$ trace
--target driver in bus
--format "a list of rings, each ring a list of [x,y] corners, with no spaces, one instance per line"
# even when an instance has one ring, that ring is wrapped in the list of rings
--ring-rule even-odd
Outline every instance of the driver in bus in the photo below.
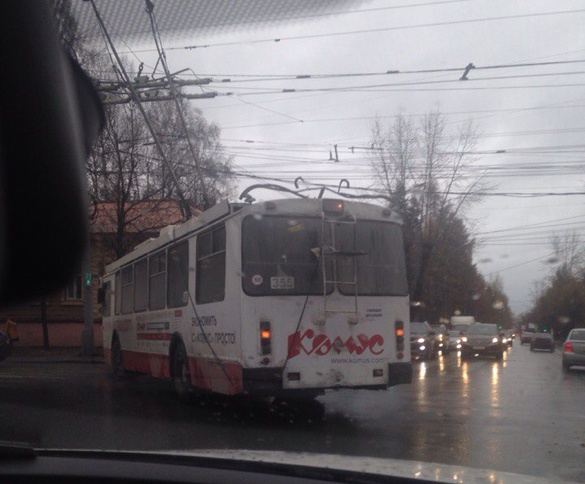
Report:
[[[314,230],[306,230],[303,223],[299,223],[288,228],[287,232],[286,247],[284,252],[281,256],[278,271],[278,276],[290,276],[301,281],[306,281],[310,280],[317,270],[318,266],[320,247],[318,233]]]

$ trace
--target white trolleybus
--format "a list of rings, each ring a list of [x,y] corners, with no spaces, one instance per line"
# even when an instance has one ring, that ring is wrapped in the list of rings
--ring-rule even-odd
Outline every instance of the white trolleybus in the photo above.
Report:
[[[304,197],[297,199],[284,199],[259,203],[220,203],[193,220],[161,230],[159,237],[142,243],[135,250],[107,266],[102,288],[104,351],[114,372],[138,372],[172,380],[180,398],[199,390],[229,395],[244,394],[285,398],[313,398],[332,388],[383,389],[412,380],[409,338],[409,310],[402,230],[396,214],[380,206],[355,201]]]

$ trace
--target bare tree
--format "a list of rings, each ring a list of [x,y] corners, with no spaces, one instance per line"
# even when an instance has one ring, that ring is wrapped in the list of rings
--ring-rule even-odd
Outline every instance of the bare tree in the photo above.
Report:
[[[550,260],[546,262],[555,262],[556,271],[560,269],[571,275],[576,276],[582,275],[585,270],[585,245],[581,237],[577,231],[570,230],[563,233],[555,233],[551,236],[550,243],[555,256]]]
[[[134,105],[125,105],[109,106],[107,110],[107,123],[88,162],[87,169],[88,185],[90,197],[96,210],[101,202],[112,202],[116,208],[107,215],[111,218],[112,225],[116,227],[112,246],[118,258],[128,251],[127,227],[134,222],[137,215],[130,215],[134,207],[146,200],[155,200],[160,198],[160,188],[149,180],[151,167],[152,149],[145,142],[148,138],[148,132],[140,114]]]
[[[216,125],[207,122],[198,110],[191,107],[186,100],[181,100],[182,108],[187,127],[186,133],[173,102],[162,102],[153,104],[149,110],[151,118],[163,147],[167,159],[171,160],[171,164],[185,196],[197,206],[204,210],[217,203],[220,199],[230,197],[233,184],[233,174],[231,168],[231,159],[225,155],[220,138],[220,130]],[[160,162],[156,171],[164,198],[173,198],[177,188],[170,183],[169,168]]]
[[[429,299],[434,297],[425,292],[425,287],[430,288],[428,271],[431,267],[436,278],[441,260],[471,264],[471,257],[458,258],[456,254],[448,255],[448,251],[471,253],[473,242],[468,233],[459,226],[465,208],[489,189],[482,175],[473,175],[471,167],[476,159],[478,129],[470,122],[463,126],[454,138],[448,137],[446,120],[440,112],[434,111],[422,117],[417,126],[402,115],[396,116],[392,125],[385,128],[379,121],[375,123],[372,134],[373,140],[371,164],[379,184],[393,202],[394,208],[402,214],[405,224],[405,233],[411,297],[416,300],[424,299],[429,307]],[[457,240],[451,236],[450,232],[459,233]],[[470,269],[469,274],[477,273]]]

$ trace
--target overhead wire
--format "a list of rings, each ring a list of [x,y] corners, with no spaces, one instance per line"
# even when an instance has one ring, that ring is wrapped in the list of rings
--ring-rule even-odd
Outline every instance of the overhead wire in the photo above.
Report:
[[[456,67],[427,69],[403,70],[391,70],[375,72],[347,73],[313,74],[292,74],[288,75],[280,74],[224,74],[202,73],[197,76],[212,78],[212,83],[231,85],[235,83],[287,81],[299,81],[364,77],[389,76],[395,77],[404,75],[438,73],[449,73],[453,72],[460,73],[465,70],[465,66],[460,66]],[[575,64],[581,64],[585,63],[585,59],[578,59],[574,60],[525,63],[489,65],[484,66],[478,65],[473,68],[474,71],[491,70],[495,69],[532,67]],[[512,76],[498,76],[491,78],[478,78],[472,77],[464,80],[484,80],[517,78],[547,76],[554,75],[554,73],[540,73],[542,74],[524,75],[520,74]],[[569,71],[561,74],[582,74],[582,71]],[[458,78],[447,80],[441,82],[448,82],[459,81],[462,79]],[[243,79],[231,79],[231,77],[238,77]],[[222,79],[213,79],[218,76]]]
[[[258,39],[211,43],[205,44],[174,47],[167,48],[170,50],[187,50],[222,47],[238,45],[267,43],[314,39],[353,35],[426,28],[448,26],[466,24],[518,19],[523,18],[532,18],[548,16],[569,15],[575,15],[585,13],[585,9],[573,9],[571,10],[518,14],[477,18],[424,23],[398,26],[394,26],[346,31],[287,36]],[[144,49],[137,52],[150,52],[150,49]]]

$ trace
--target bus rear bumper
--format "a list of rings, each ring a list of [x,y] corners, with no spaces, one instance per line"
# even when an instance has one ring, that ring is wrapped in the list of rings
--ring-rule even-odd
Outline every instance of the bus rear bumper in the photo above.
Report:
[[[325,388],[315,388],[283,389],[283,373],[281,368],[265,368],[261,369],[243,369],[243,385],[244,393],[259,396],[293,396],[314,398],[316,396],[324,394]],[[388,363],[388,384],[374,385],[352,386],[347,388],[362,389],[369,389],[382,390],[389,387],[401,384],[411,384],[413,372],[411,362]],[[330,388],[338,388],[334,386]]]
[[[243,376],[244,392],[250,395],[261,397],[271,397],[299,399],[312,399],[325,393],[323,389],[304,388],[294,389],[283,389],[283,372],[281,368],[263,368],[261,369],[243,369]]]
[[[397,385],[402,384],[410,384],[412,380],[413,371],[411,362],[403,362],[399,363],[389,363],[388,368],[388,387]]]

